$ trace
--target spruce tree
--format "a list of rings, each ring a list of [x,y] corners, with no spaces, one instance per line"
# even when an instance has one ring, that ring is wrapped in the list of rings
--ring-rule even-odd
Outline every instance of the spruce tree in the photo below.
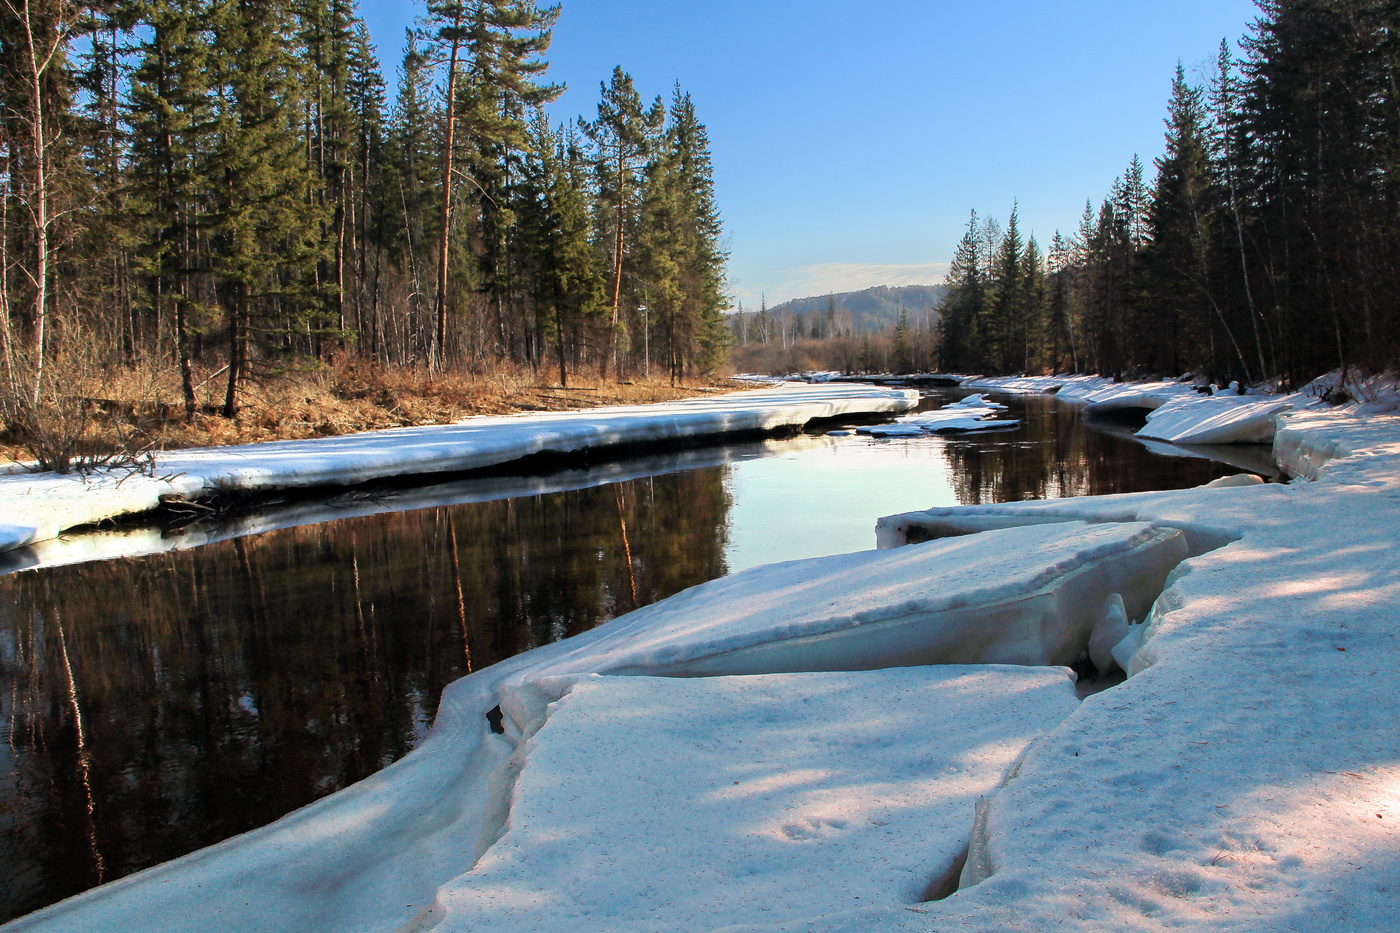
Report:
[[[1072,372],[1079,372],[1079,359],[1074,333],[1073,298],[1074,248],[1057,229],[1052,239],[1047,261],[1047,272],[1049,280],[1045,342],[1045,363],[1053,374],[1068,369]]]
[[[709,370],[722,359],[730,344],[723,323],[723,310],[726,304],[724,269],[729,255],[722,242],[723,230],[714,194],[712,159],[706,127],[698,120],[692,98],[677,85],[674,90],[666,141],[674,152],[685,225],[685,251],[681,271],[684,294],[683,314],[688,343],[682,358],[685,364]],[[835,321],[833,305],[830,309],[830,320]],[[677,376],[684,377],[684,365]]]
[[[308,198],[316,189],[297,129],[303,102],[296,79],[299,66],[292,53],[293,20],[287,7],[248,0],[231,0],[213,16],[216,58],[213,63],[221,81],[216,143],[211,161],[215,193],[210,217],[214,270],[221,280],[221,299],[226,311],[229,354],[224,416],[236,417],[242,385],[256,361],[255,351],[271,354],[296,350],[297,335],[315,335],[327,324],[319,314],[314,285],[317,266],[324,255],[320,242],[321,214]]]
[[[560,134],[552,131],[543,112],[538,109],[530,125],[530,137],[516,202],[518,221],[517,241],[542,341],[551,342],[561,385],[568,386],[569,358],[603,303],[603,279],[590,242],[591,227],[586,194],[587,167],[571,129]]]
[[[984,318],[987,294],[982,226],[974,209],[970,215],[965,233],[958,245],[945,280],[946,292],[940,316],[939,356],[941,368],[954,372],[969,372],[983,365],[977,349],[976,324]]]
[[[1017,325],[1017,340],[1018,366],[1023,372],[1030,373],[1042,368],[1043,349],[1045,342],[1046,285],[1043,259],[1034,235],[1027,238],[1021,260],[1021,286],[1020,307]]]
[[[1154,372],[1176,374],[1187,368],[1187,360],[1204,358],[1208,332],[1218,322],[1234,345],[1233,331],[1217,297],[1212,238],[1216,213],[1222,200],[1210,168],[1205,142],[1203,92],[1187,83],[1183,69],[1178,64],[1168,108],[1165,154],[1156,161],[1157,176],[1149,220],[1151,245],[1143,252],[1144,288],[1133,323],[1138,360]]]
[[[583,131],[593,143],[599,195],[598,217],[594,225],[606,238],[611,256],[607,350],[601,361],[605,378],[611,358],[616,355],[617,333],[623,296],[623,272],[641,189],[642,173],[664,118],[664,109],[658,99],[650,108],[644,108],[630,76],[618,65],[614,70],[610,84],[602,84],[597,120],[579,122]]]
[[[996,372],[1007,373],[1013,369],[1018,359],[1024,359],[1018,339],[1022,323],[1023,286],[1022,281],[1022,255],[1023,245],[1019,230],[1018,208],[1014,205],[1006,231],[997,247],[996,255],[992,263],[992,274],[990,284],[991,297],[985,318],[986,324],[980,329],[981,347],[984,357]]]
[[[208,76],[212,65],[204,24],[210,8],[201,0],[152,0],[141,11],[148,30],[137,49],[140,59],[131,79],[129,108],[131,209],[136,245],[136,269],[144,277],[146,298],[152,314],[151,330],[157,330],[167,307],[173,324],[175,351],[187,421],[195,415],[191,338],[202,328],[201,309],[193,279],[198,272],[201,231],[207,221],[215,105]]]

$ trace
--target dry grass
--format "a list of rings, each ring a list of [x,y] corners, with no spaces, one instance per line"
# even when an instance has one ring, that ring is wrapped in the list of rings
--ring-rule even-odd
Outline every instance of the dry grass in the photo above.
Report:
[[[420,370],[388,369],[354,360],[248,382],[239,417],[230,421],[219,414],[224,386],[223,375],[213,368],[195,374],[200,412],[187,424],[177,377],[173,372],[152,373],[122,368],[96,370],[75,365],[54,381],[65,389],[50,407],[50,417],[63,419],[64,430],[77,435],[73,446],[78,456],[99,457],[120,449],[124,453],[336,435],[389,427],[448,423],[468,416],[579,409],[618,404],[652,403],[742,387],[722,378],[702,380],[676,388],[663,381],[604,382],[585,373],[573,378],[567,390],[527,368],[503,369],[479,377],[464,373],[432,374]],[[0,459],[31,460],[34,454],[9,425],[0,428]]]

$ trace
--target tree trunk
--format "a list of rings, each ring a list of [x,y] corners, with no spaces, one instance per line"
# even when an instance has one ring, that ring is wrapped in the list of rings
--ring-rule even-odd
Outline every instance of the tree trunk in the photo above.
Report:
[[[620,295],[622,278],[624,243],[624,221],[626,194],[626,175],[625,154],[619,144],[618,168],[618,200],[616,210],[616,220],[611,317],[608,338],[608,346],[604,354],[602,364],[602,378],[606,381],[610,358],[615,363],[617,326],[619,317]]]
[[[229,332],[230,336],[228,377],[223,415],[227,418],[236,418],[238,411],[238,390],[243,377],[247,361],[247,343],[249,287],[245,284],[239,284],[234,306],[230,316]]]
[[[191,361],[189,352],[184,303],[184,295],[178,293],[174,298],[174,311],[177,355],[187,424],[193,421],[196,409],[196,402]]]
[[[66,36],[66,30],[57,22],[52,46],[42,56],[36,45],[35,26],[32,4],[27,0],[18,10],[10,3],[11,11],[23,25],[30,112],[27,116],[31,131],[32,187],[28,201],[33,237],[33,269],[28,273],[34,291],[30,314],[30,331],[33,356],[33,378],[29,391],[31,404],[37,406],[40,399],[45,360],[50,244],[50,170],[47,158],[47,122],[43,98],[43,77]]]
[[[432,355],[434,362],[440,366],[446,363],[446,312],[450,223],[455,123],[455,91],[460,43],[457,37],[461,22],[460,12],[454,20],[447,78],[443,152],[442,195],[438,249],[437,291],[435,304],[436,324]]]

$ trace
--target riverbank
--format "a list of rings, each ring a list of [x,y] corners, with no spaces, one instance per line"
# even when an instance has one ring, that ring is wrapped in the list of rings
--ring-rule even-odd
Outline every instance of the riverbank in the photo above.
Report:
[[[1400,419],[1314,409],[1286,417],[1274,441],[1287,466],[1310,464],[1317,480],[933,510],[883,520],[885,545],[962,531],[958,537],[738,573],[460,680],[447,690],[432,736],[416,752],[372,778],[265,828],[17,921],[13,929],[406,930],[477,928],[483,903],[524,928],[826,930],[1262,930],[1389,929],[1397,925],[1397,733],[1400,579],[1392,538],[1400,516]],[[812,670],[864,651],[861,668],[898,663],[906,622],[943,631],[1003,618],[1038,622],[1050,607],[1080,626],[1065,644],[1124,626],[1112,650],[1132,676],[1076,706],[1049,679],[1021,682],[975,657],[896,690],[860,671],[834,670],[835,686],[794,674],[707,678],[703,696],[675,678],[591,676]],[[605,864],[590,842],[598,837],[633,856],[622,876],[570,886],[579,865]],[[654,751],[688,789],[686,801],[665,803],[669,781],[630,780],[636,761]],[[818,690],[853,698],[820,706],[817,724],[781,721],[779,711],[808,705]],[[959,732],[914,756],[902,754],[913,736],[963,723],[991,732]],[[994,705],[1019,691],[1048,693],[1032,712]],[[1024,623],[991,640],[991,651],[1027,643]],[[947,714],[956,694],[987,704]],[[849,877],[830,885],[833,857]],[[900,822],[890,809],[931,814]],[[672,718],[692,706],[714,715]],[[946,862],[967,847],[965,869]]]
[[[141,469],[105,469],[85,475],[16,472],[0,477],[0,552],[54,538],[67,529],[152,510],[169,500],[198,500],[217,493],[246,493],[318,486],[347,486],[395,476],[454,473],[491,467],[540,454],[573,455],[616,448],[692,442],[709,438],[796,430],[813,421],[852,419],[901,413],[917,405],[917,391],[868,387],[787,385],[690,399],[658,405],[618,406],[577,411],[471,418],[453,424],[421,426],[322,438],[166,452]]]
[[[172,371],[99,367],[85,363],[62,377],[63,394],[45,404],[38,415],[48,450],[66,448],[72,456],[100,456],[335,436],[390,428],[448,424],[467,418],[667,402],[749,387],[726,377],[699,378],[678,387],[666,379],[636,378],[624,381],[602,379],[595,373],[574,374],[569,386],[558,386],[528,367],[497,366],[486,372],[454,371],[439,373],[426,369],[382,365],[352,358],[339,358],[332,362],[270,374],[246,383],[237,418],[223,416],[223,369],[197,367],[191,376],[198,387],[194,416],[187,419],[176,374]],[[0,422],[0,462],[30,460],[34,453],[24,447],[22,432]]]

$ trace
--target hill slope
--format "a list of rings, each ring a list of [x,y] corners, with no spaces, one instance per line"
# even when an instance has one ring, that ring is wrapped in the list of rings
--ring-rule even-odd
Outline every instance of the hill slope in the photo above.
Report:
[[[901,309],[908,310],[911,323],[925,324],[925,316],[931,312],[933,320],[937,320],[937,311],[946,289],[941,285],[912,285],[908,286],[878,286],[858,291],[794,299],[767,309],[770,315],[790,314],[806,316],[825,313],[834,305],[839,320],[845,321],[848,314],[855,333],[875,331],[894,325],[897,321]]]

